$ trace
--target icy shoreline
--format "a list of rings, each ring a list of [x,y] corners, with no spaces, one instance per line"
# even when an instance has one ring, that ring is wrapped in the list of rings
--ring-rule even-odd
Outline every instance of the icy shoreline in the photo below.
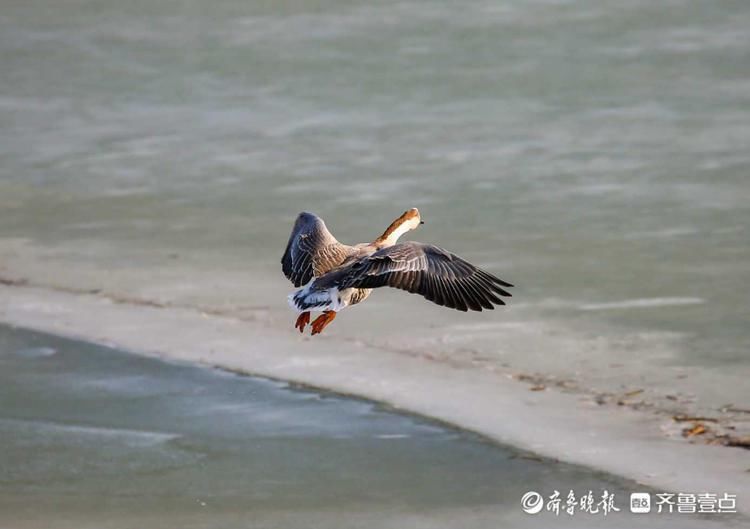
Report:
[[[659,434],[658,418],[629,408],[612,413],[612,408],[595,406],[576,395],[555,391],[529,391],[527,386],[486,371],[451,365],[325,337],[315,340],[270,328],[261,321],[253,322],[181,308],[145,306],[91,294],[80,294],[20,285],[2,285],[0,291],[4,303],[0,311],[0,320],[6,323],[123,348],[142,354],[206,364],[368,398],[473,431],[499,442],[572,463],[580,464],[638,481],[658,489],[696,492],[700,491],[737,493],[740,512],[749,513],[746,491],[750,491],[750,451],[720,446],[693,444],[671,440]]]

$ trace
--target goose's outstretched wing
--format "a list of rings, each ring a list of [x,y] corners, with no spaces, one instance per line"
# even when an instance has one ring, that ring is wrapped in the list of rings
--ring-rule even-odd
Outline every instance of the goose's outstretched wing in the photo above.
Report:
[[[323,220],[316,215],[302,211],[298,216],[293,227],[287,246],[281,260],[282,269],[286,277],[291,280],[296,288],[309,282],[312,277],[321,275],[342,263],[353,251],[352,247],[339,243],[328,230]]]
[[[340,288],[373,288],[388,286],[419,294],[436,304],[463,311],[472,310],[493,309],[495,304],[504,306],[501,296],[512,296],[503,287],[514,286],[478,268],[459,257],[438,247],[415,242],[406,242],[382,249],[341,269],[330,274]]]

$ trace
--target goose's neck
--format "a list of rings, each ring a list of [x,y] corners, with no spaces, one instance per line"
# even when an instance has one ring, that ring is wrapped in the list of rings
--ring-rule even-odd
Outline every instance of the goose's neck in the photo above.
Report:
[[[394,245],[402,235],[408,232],[411,228],[408,223],[401,218],[399,218],[392,223],[379,238],[375,240],[375,244],[380,247],[385,247]]]

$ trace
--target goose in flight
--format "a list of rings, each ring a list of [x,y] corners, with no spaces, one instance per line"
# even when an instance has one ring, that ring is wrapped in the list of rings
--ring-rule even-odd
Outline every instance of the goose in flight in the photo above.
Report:
[[[281,261],[283,273],[299,289],[288,296],[290,306],[299,313],[295,326],[302,332],[310,321],[310,310],[323,311],[312,323],[312,335],[319,334],[335,317],[338,311],[361,302],[369,296],[374,288],[388,286],[421,295],[436,304],[461,311],[491,309],[496,305],[505,305],[500,296],[512,296],[504,288],[512,285],[480,269],[457,256],[436,246],[415,242],[396,243],[401,236],[423,224],[418,209],[412,208],[395,220],[382,235],[372,242],[351,246],[340,243],[328,230],[323,220],[314,214],[303,212],[298,215]]]

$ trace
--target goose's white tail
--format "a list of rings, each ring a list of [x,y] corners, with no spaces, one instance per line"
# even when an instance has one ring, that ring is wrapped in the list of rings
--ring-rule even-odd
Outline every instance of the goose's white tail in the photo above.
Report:
[[[342,296],[337,288],[333,288],[325,290],[311,290],[309,285],[288,295],[288,302],[291,307],[299,313],[312,310],[325,311],[331,310],[337,312],[346,307],[348,303]]]

